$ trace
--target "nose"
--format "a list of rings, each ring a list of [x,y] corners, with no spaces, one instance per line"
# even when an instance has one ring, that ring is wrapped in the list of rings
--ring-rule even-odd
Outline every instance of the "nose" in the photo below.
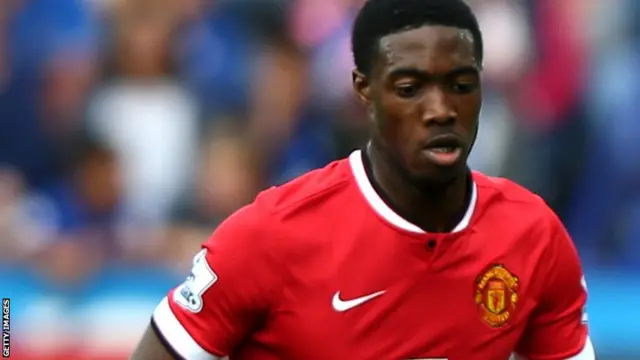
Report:
[[[434,86],[427,91],[424,97],[423,106],[423,121],[425,124],[436,123],[442,124],[452,122],[456,119],[457,115],[455,110],[446,92],[438,86]]]

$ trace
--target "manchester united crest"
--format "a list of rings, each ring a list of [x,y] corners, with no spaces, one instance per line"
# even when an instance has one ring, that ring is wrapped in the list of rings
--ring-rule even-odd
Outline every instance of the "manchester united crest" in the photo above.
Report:
[[[481,276],[477,279],[475,301],[479,308],[483,319],[492,327],[499,327],[505,324],[512,315],[518,301],[518,278],[512,274],[503,265],[495,265],[488,270]]]

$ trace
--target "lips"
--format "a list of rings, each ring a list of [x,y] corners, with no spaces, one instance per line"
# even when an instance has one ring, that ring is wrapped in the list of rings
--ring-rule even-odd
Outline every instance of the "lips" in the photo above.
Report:
[[[424,144],[422,152],[431,162],[439,166],[444,167],[452,166],[458,162],[462,154],[463,144],[459,137],[453,134],[445,134],[430,139]]]
[[[453,134],[443,134],[445,135],[440,135],[432,138],[424,143],[423,149],[449,149],[462,148],[463,144],[459,137]]]

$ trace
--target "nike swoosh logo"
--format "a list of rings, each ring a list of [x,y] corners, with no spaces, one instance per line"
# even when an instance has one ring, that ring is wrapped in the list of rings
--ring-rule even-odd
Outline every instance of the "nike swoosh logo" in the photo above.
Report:
[[[361,297],[350,300],[342,300],[340,297],[340,290],[334,294],[332,301],[332,305],[335,310],[339,312],[343,312],[358,306],[379,296],[385,293],[385,291],[381,291],[374,293]]]

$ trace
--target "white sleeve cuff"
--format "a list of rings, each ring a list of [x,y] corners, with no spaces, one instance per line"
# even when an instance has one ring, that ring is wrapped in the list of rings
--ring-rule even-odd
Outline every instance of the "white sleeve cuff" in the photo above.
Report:
[[[182,358],[188,360],[223,360],[223,359],[208,352],[199,345],[186,330],[176,317],[170,307],[167,297],[165,297],[157,307],[153,314],[153,321],[158,331],[165,342]]]
[[[596,360],[594,347],[590,339],[591,338],[587,336],[587,337],[584,348],[583,349],[580,353],[575,356],[568,359],[566,360]]]

